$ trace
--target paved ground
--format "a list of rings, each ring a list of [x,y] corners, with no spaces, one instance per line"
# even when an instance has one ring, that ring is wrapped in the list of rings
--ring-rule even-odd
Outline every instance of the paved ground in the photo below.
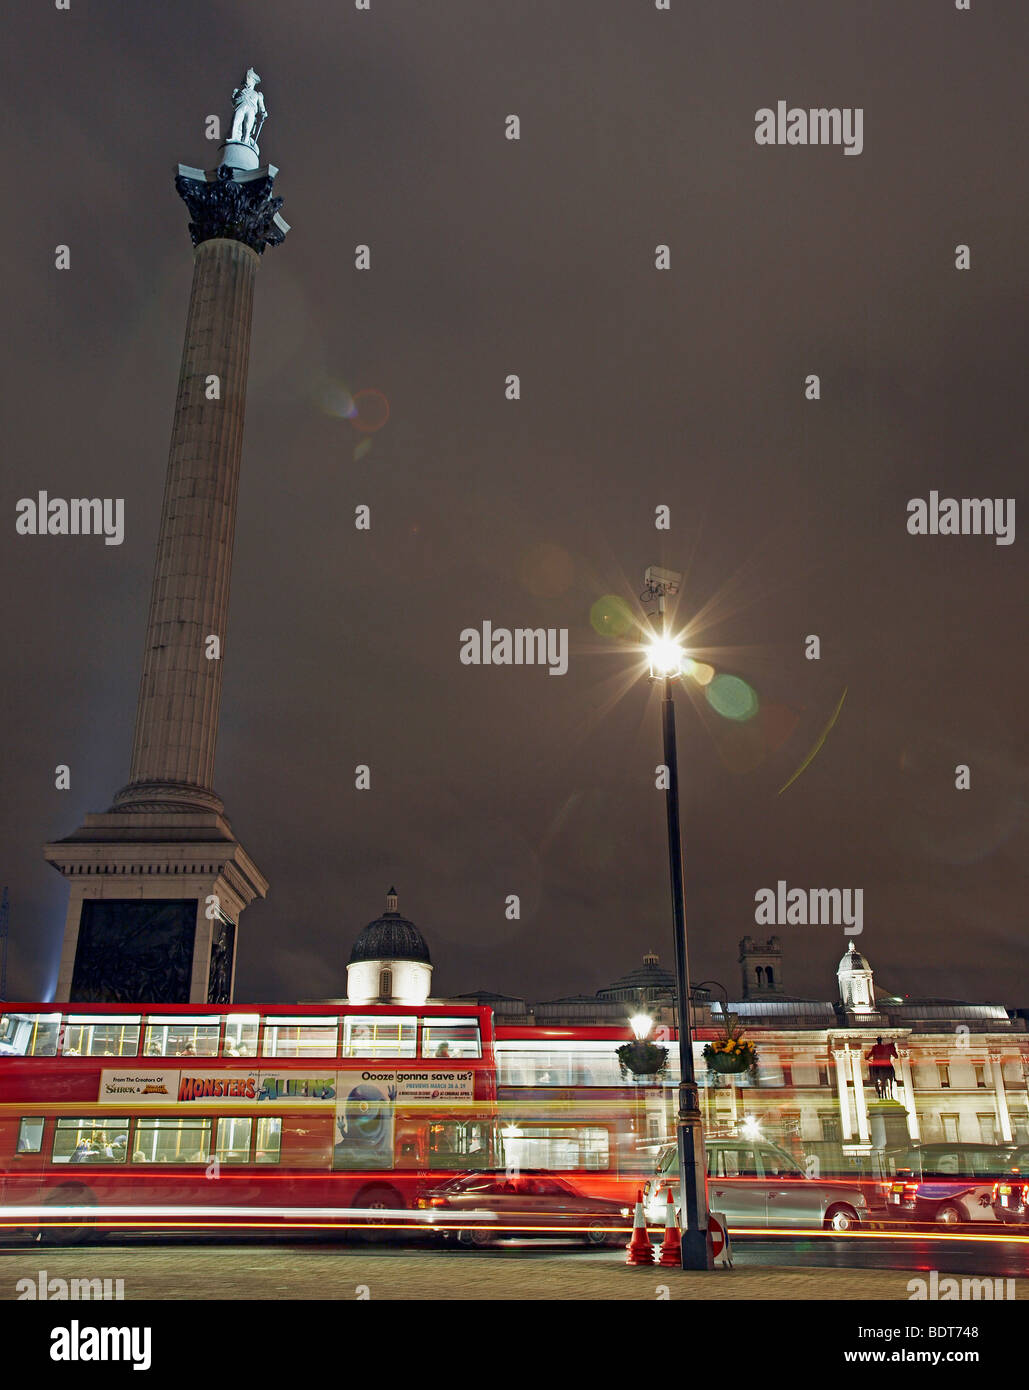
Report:
[[[655,1300],[661,1298],[726,1301],[745,1300],[908,1300],[913,1270],[750,1265],[738,1257],[736,1269],[696,1275],[673,1269],[626,1267],[621,1251],[581,1252],[508,1248],[482,1252],[288,1245],[215,1246],[167,1245],[0,1250],[0,1299],[18,1299],[17,1281],[28,1278],[37,1284],[42,1269],[49,1279],[123,1279],[125,1298],[149,1300],[290,1299],[467,1300]],[[1029,1278],[1015,1281],[1016,1296],[1029,1298]]]

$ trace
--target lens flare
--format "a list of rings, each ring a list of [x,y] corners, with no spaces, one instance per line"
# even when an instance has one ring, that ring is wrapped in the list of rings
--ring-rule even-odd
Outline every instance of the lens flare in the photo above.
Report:
[[[605,595],[593,604],[590,611],[590,622],[596,632],[602,636],[611,637],[623,636],[632,626],[634,621],[632,612],[625,600],[616,595]]]
[[[363,433],[371,434],[382,428],[388,420],[390,412],[389,402],[383,393],[373,388],[365,388],[354,393],[353,400],[354,411],[350,418],[354,427]]]
[[[715,668],[707,663],[697,661],[687,658],[683,665],[683,674],[702,687],[709,685],[716,675]]]
[[[706,687],[705,692],[706,699],[715,712],[725,718],[740,722],[745,722],[753,718],[759,707],[758,698],[755,691],[742,679],[735,676],[721,674],[715,676]]]

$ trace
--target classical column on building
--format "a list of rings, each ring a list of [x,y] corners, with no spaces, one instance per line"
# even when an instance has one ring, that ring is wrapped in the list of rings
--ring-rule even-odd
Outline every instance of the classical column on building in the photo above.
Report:
[[[233,995],[238,915],[253,899],[266,895],[268,883],[236,839],[213,783],[245,409],[253,299],[257,271],[264,248],[281,244],[289,228],[278,213],[283,199],[273,196],[275,166],[260,166],[257,138],[267,112],[252,68],[233,94],[233,123],[218,167],[210,172],[179,164],[174,185],[188,208],[194,254],[192,283],[166,478],[128,782],[107,813],[88,815],[78,832],[45,848],[46,857],[72,885],[56,997],[77,1002],[227,1002]]]
[[[898,1059],[900,1064],[901,1078],[904,1094],[904,1100],[907,1113],[907,1124],[909,1135],[913,1141],[920,1142],[920,1131],[918,1122],[911,1064],[911,1048],[898,1048]]]
[[[859,1143],[864,1144],[870,1143],[870,1135],[869,1122],[862,1070],[863,1054],[862,1050],[863,1044],[859,1044],[850,1049],[850,1056],[854,1087],[854,1099]]]
[[[988,1062],[994,1091],[1001,1142],[1008,1143],[1012,1142],[1012,1129],[1004,1082],[1001,1055],[996,1051],[991,1050],[988,1055]]]
[[[836,1067],[838,1101],[842,1126],[843,1142],[848,1143],[852,1140],[853,1130],[848,1092],[847,1061],[848,1048],[832,1046],[832,1051]]]

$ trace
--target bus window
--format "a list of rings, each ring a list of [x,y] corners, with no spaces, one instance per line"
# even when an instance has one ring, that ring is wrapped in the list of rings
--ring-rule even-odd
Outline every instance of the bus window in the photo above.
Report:
[[[503,1131],[507,1162],[522,1169],[583,1170],[595,1171],[608,1169],[610,1165],[610,1132],[602,1126],[528,1127],[509,1125]]]
[[[177,1017],[171,1020],[152,1017],[147,1019],[144,1038],[144,1057],[214,1056],[218,1055],[220,1023],[218,1017]]]
[[[118,1056],[135,1056],[138,1051],[141,1022],[140,1016],[78,1016],[68,1015],[64,1032],[63,1055]]]
[[[225,1023],[225,1032],[224,1055],[234,1057],[254,1057],[257,1053],[260,1015],[249,1015],[237,1014],[227,1016]]]
[[[252,1121],[251,1117],[223,1117],[218,1119],[215,1155],[220,1163],[244,1163],[249,1162]]]
[[[422,1018],[423,1039],[422,1044],[422,1056],[426,1058],[481,1058],[481,1047],[478,1022],[474,1019],[434,1018]]]
[[[335,1018],[275,1018],[265,1020],[263,1055],[269,1057],[336,1057],[339,1027]]]
[[[412,1057],[416,1056],[417,1032],[417,1019],[413,1016],[368,1015],[364,1016],[347,1016],[344,1021],[343,1056],[348,1057]]]
[[[20,1121],[18,1137],[16,1147],[16,1154],[37,1154],[41,1152],[42,1147],[44,1119],[37,1117],[24,1118]]]
[[[491,1124],[484,1121],[454,1121],[429,1124],[428,1165],[430,1169],[452,1169],[463,1170],[493,1167],[490,1149]]]
[[[135,1163],[208,1163],[210,1159],[212,1121],[209,1117],[190,1116],[184,1119],[142,1117],[137,1120],[131,1161]]]
[[[75,1163],[124,1163],[127,1150],[128,1120],[115,1118],[104,1119],[88,1118],[77,1119],[60,1117],[56,1122],[51,1161],[55,1164]]]
[[[21,1014],[13,1013],[0,1014],[0,1055],[41,1056],[54,1056],[57,1052],[61,1018],[60,1013],[50,1014]]]
[[[281,1149],[281,1117],[265,1117],[258,1118],[255,1152],[255,1163],[278,1163]]]

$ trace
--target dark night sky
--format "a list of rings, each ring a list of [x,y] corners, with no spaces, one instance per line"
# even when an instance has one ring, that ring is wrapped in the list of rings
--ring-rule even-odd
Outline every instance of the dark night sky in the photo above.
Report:
[[[692,971],[737,988],[736,941],[753,927],[755,890],[770,885],[864,888],[865,950],[882,984],[898,992],[1029,1002],[1023,968],[1026,925],[1026,572],[1021,511],[1016,542],[907,535],[907,499],[941,494],[1025,498],[1027,235],[1025,65],[1029,8],[1012,0],[959,14],[947,0],[673,2],[668,14],[644,0],[395,0],[359,14],[345,0],[74,4],[21,6],[8,21],[6,451],[0,581],[6,601],[0,878],[11,886],[11,995],[36,998],[54,987],[68,889],[40,854],[125,782],[192,255],[172,165],[217,163],[203,126],[254,64],[271,112],[261,143],[293,230],[260,266],[218,761],[218,786],[234,828],[272,885],[241,919],[238,1000],[342,994],[349,946],[392,882],[432,947],[437,994],[487,988],[538,999],[602,987],[651,948],[672,958],[657,705],[630,646],[592,631],[590,605],[607,593],[634,599],[650,562],[688,571],[680,610],[702,655],[753,684],[767,712],[758,728],[679,702]],[[43,488],[53,496],[124,497],[127,540],[17,537],[14,502]],[[461,666],[458,632],[481,624],[570,628],[570,672]],[[864,153],[755,145],[754,112],[787,103],[864,108]],[[826,998],[845,941],[839,927],[785,927],[787,989]],[[323,404],[330,385],[384,392],[392,414],[356,460],[361,434]],[[818,738],[845,686],[846,704],[820,755],[786,793],[777,792]],[[372,272],[352,268],[356,243],[371,244]],[[372,532],[354,531],[355,504],[372,506]],[[822,400],[804,401],[805,373],[821,374]],[[353,790],[357,763],[371,764],[372,791]],[[523,400],[504,401],[507,373],[521,374]],[[971,244],[972,270],[954,270],[956,243]],[[955,764],[971,765],[972,790],[954,790]],[[54,271],[56,244],[71,245],[72,270]],[[654,270],[656,244],[671,245],[671,272]],[[72,766],[71,791],[54,790],[56,764]],[[804,660],[807,633],[821,636],[822,660]],[[671,533],[653,529],[660,503],[672,507]],[[510,112],[523,123],[519,144],[502,138]],[[509,893],[522,896],[522,921],[504,919]]]

